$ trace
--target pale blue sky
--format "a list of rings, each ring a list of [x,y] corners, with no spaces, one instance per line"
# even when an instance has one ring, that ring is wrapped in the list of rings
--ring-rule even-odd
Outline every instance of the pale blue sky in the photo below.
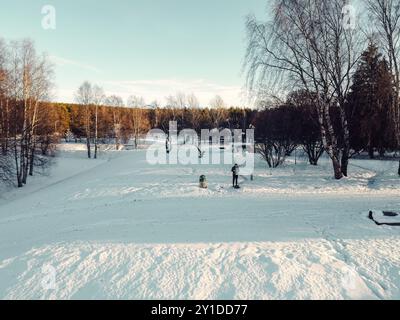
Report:
[[[214,94],[219,94],[230,104],[240,105],[246,102],[240,96],[244,83],[241,69],[245,51],[245,15],[252,13],[261,18],[266,16],[266,0],[89,0],[0,0],[0,36],[7,39],[32,38],[40,51],[46,51],[56,65],[56,82],[55,99],[62,101],[72,101],[74,92],[81,82],[88,80],[100,84],[108,94],[118,94],[126,98],[129,94],[142,95],[149,102],[157,98],[162,103],[165,96],[180,91],[196,94],[205,105]],[[57,26],[55,31],[44,30],[41,25],[42,16],[41,10],[44,5],[53,5],[56,9]]]

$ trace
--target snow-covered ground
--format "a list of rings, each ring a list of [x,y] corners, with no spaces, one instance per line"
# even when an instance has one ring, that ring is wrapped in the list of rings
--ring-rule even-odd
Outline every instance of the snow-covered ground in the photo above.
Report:
[[[84,148],[74,145],[64,145],[49,177],[36,177],[25,189],[2,192],[0,200],[0,299],[78,299],[82,298],[137,299],[400,299],[400,227],[378,226],[368,219],[369,210],[400,210],[399,178],[395,175],[397,163],[388,161],[353,160],[350,169],[351,176],[341,181],[333,180],[330,162],[322,159],[320,167],[311,167],[302,160],[295,164],[292,158],[285,167],[271,171],[258,161],[254,182],[242,177],[242,190],[231,190],[230,165],[182,166],[177,165],[151,166],[146,162],[145,151],[103,151],[100,160],[86,160]],[[198,189],[198,179],[203,173],[208,177],[209,190]]]

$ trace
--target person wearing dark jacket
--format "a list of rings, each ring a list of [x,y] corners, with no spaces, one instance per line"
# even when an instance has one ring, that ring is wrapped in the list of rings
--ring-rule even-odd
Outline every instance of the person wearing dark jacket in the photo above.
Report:
[[[235,164],[233,168],[232,166],[231,172],[232,170],[233,178],[233,186],[234,188],[238,188],[239,187],[238,183],[239,173],[240,170],[238,164]]]

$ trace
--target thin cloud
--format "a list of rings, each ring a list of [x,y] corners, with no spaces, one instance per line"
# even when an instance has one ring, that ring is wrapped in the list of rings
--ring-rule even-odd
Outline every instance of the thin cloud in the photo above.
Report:
[[[71,66],[97,73],[101,73],[101,70],[91,65],[72,60],[56,56],[50,56],[50,59],[55,65],[60,66]]]
[[[228,105],[240,105],[244,103],[243,94],[242,95],[243,89],[239,86],[231,86],[218,84],[201,79],[188,80],[170,79],[160,79],[158,80],[143,80],[121,81],[109,81],[102,83],[102,84],[107,91],[113,92],[125,97],[132,95],[137,95],[142,96],[148,101],[156,100],[165,103],[165,97],[180,92],[187,94],[195,94],[198,98],[202,106],[207,106],[211,99],[217,95],[220,95]]]
[[[186,94],[195,94],[199,101],[201,106],[208,106],[210,101],[217,95],[221,96],[225,102],[227,106],[239,106],[250,105],[249,100],[242,87],[219,84],[202,79],[183,80],[175,79],[160,79],[158,80],[143,80],[121,81],[97,81],[93,80],[92,82],[98,84],[103,88],[107,95],[115,95],[120,96],[126,101],[130,95],[142,96],[148,104],[156,100],[163,105],[167,104],[166,97],[173,95],[179,92]],[[74,94],[77,88],[60,88],[57,92],[57,100],[64,102],[74,102]]]

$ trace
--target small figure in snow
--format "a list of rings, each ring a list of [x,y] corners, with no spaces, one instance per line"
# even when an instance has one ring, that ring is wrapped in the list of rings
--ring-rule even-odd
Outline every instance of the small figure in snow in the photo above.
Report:
[[[203,189],[207,189],[208,187],[207,180],[205,175],[201,175],[200,178],[200,188]]]
[[[239,188],[238,181],[240,170],[239,165],[237,164],[235,164],[233,168],[232,166],[231,172],[232,170],[233,178],[233,187],[235,188]]]
[[[165,146],[166,148],[166,153],[169,154],[170,152],[170,141],[169,137],[167,137]]]

